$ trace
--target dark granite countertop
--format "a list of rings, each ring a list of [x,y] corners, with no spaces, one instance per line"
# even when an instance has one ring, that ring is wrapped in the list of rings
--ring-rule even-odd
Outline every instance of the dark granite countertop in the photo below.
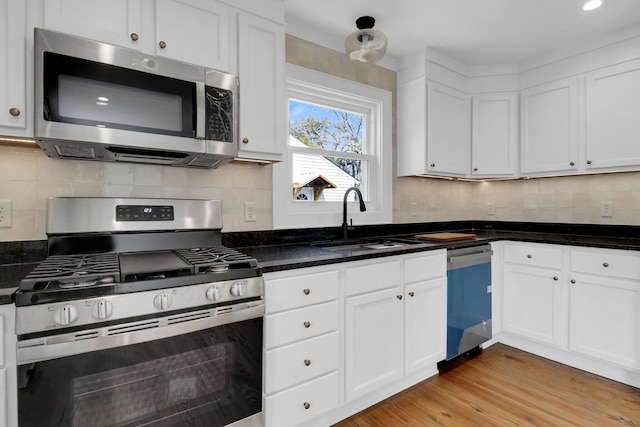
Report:
[[[477,239],[447,243],[430,243],[410,245],[391,249],[367,251],[329,250],[311,242],[338,240],[341,232],[339,227],[327,228],[223,233],[223,244],[241,251],[257,259],[264,272],[271,272],[397,255],[445,248],[449,249],[472,246],[500,240],[507,240],[640,251],[640,226],[536,223],[516,222],[455,221],[450,222],[382,225],[357,227],[351,234],[353,239],[374,238],[411,238],[417,234],[446,231],[472,233],[476,234]],[[0,242],[0,304],[10,303],[20,281],[46,256],[46,241]]]

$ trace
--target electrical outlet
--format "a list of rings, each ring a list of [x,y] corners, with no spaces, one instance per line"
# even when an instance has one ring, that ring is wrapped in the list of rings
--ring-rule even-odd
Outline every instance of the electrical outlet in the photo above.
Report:
[[[601,217],[612,217],[613,215],[613,202],[611,201],[601,201]]]
[[[11,200],[0,200],[0,228],[8,228],[12,227],[12,215]]]
[[[487,208],[487,215],[495,215],[495,203],[488,203]]]
[[[245,222],[256,222],[257,220],[256,210],[256,206],[255,202],[245,202],[244,205],[244,212]]]
[[[417,215],[417,203],[413,202],[412,204],[411,202],[410,212],[410,216],[412,217],[416,217]]]

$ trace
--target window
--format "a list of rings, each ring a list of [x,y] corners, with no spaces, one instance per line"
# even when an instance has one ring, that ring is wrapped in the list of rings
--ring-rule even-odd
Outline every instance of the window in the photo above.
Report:
[[[274,228],[291,228],[329,226],[339,227],[342,221],[342,203],[345,192],[349,187],[357,187],[362,193],[368,209],[362,213],[355,207],[348,207],[348,216],[353,219],[355,225],[388,223],[392,221],[391,187],[391,96],[389,92],[292,65],[287,65],[287,91],[289,106],[289,138],[284,161],[274,165]],[[350,192],[349,200],[355,203],[355,192]]]

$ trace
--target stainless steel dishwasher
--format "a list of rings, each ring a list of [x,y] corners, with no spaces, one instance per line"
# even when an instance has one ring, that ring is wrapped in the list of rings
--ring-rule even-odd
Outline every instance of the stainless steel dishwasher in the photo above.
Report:
[[[447,351],[446,360],[450,360],[459,355],[465,353],[492,338],[491,311],[491,257],[492,253],[490,245],[484,245],[451,250],[447,252],[448,301],[447,308]]]

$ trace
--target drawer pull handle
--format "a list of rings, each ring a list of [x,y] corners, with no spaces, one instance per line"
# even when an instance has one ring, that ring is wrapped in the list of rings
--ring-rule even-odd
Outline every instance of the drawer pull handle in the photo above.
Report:
[[[527,258],[531,259],[532,257],[532,255],[531,254],[527,254]]]
[[[311,365],[311,361],[309,359],[305,359],[304,362],[305,366],[309,366]]]
[[[554,276],[553,279],[554,281],[558,281],[560,279],[556,276]]]
[[[312,325],[311,324],[309,321],[305,321],[304,323],[304,327],[307,328],[308,328]]]
[[[409,295],[412,297],[414,297],[414,295],[415,295],[413,291],[408,293],[410,294]]]
[[[311,289],[305,288],[303,291],[305,295],[309,295],[311,291],[309,290]]]
[[[606,262],[602,264],[604,268],[605,266],[605,268],[609,267],[609,263]]]
[[[403,296],[401,295],[397,295],[397,299],[400,300],[404,299],[403,298]]]
[[[132,33],[131,32],[130,37],[132,41],[136,41],[140,38],[139,37],[137,33]]]
[[[311,406],[310,403],[306,402],[305,401],[303,405],[305,410],[308,410],[310,407]]]
[[[21,113],[20,109],[15,107],[11,107],[13,108],[10,108],[9,112],[11,116],[16,117],[20,115]]]

